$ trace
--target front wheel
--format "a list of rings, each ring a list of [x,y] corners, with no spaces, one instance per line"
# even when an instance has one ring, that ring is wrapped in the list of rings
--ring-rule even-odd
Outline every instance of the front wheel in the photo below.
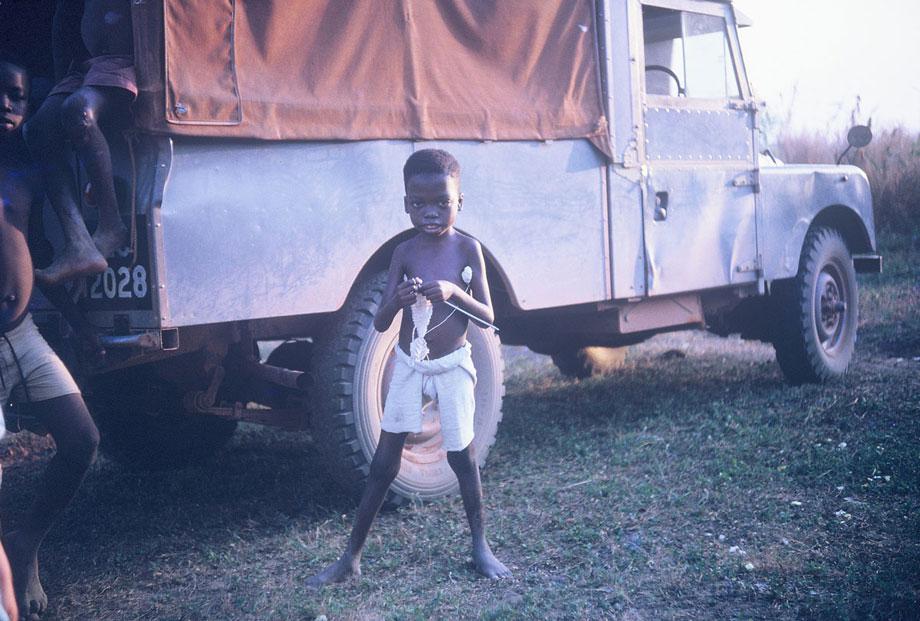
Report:
[[[851,254],[841,234],[835,228],[819,227],[808,232],[803,246],[798,273],[795,278],[774,283],[772,294],[775,320],[773,343],[778,363],[787,379],[795,386],[807,382],[820,383],[841,376],[846,373],[855,348],[858,317],[858,301],[856,277]]]
[[[373,317],[380,303],[385,282],[385,274],[378,274],[357,285],[318,347],[315,359],[316,394],[313,424],[314,438],[332,477],[341,485],[356,495],[361,493],[379,439],[381,418],[394,363],[399,330],[400,314],[386,332],[380,333],[373,328]],[[399,502],[411,498],[426,500],[457,492],[458,485],[442,447],[438,414],[435,401],[424,404],[423,432],[407,436],[399,474],[391,487],[391,501]],[[500,420],[503,392],[503,364],[499,340],[492,330],[483,330],[471,324],[468,335],[478,379],[475,389],[474,452],[481,467],[494,441]]]

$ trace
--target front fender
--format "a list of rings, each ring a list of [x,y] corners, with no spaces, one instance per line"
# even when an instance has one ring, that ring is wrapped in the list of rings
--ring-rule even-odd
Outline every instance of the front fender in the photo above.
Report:
[[[775,167],[766,167],[761,170],[762,211],[761,254],[765,280],[789,278],[795,275],[798,269],[800,253],[808,230],[816,222],[840,228],[853,252],[872,252],[876,247],[874,220],[870,187],[865,172],[854,166],[808,165],[784,165]]]

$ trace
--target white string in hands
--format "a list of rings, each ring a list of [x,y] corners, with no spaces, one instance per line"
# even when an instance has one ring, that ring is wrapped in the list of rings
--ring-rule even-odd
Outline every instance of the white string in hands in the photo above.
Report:
[[[433,327],[428,328],[433,312],[433,304],[423,295],[416,292],[416,300],[410,307],[413,323],[413,337],[410,343],[410,356],[415,360],[420,361],[428,358],[429,349],[425,337],[443,324],[458,310],[469,316],[469,314],[449,302],[443,301],[454,309],[441,321]],[[472,270],[470,266],[465,266],[461,273],[462,280],[467,286],[464,292],[469,293],[472,276]],[[404,280],[408,279],[404,274]]]

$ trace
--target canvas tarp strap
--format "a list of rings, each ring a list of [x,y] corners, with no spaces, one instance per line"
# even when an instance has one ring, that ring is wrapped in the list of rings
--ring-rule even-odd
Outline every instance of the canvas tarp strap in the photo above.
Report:
[[[136,116],[142,129],[173,134],[284,140],[431,139],[540,140],[584,137],[609,154],[607,126],[602,103],[594,4],[593,0],[316,0],[289,2],[278,0],[149,0],[133,5],[139,96]]]

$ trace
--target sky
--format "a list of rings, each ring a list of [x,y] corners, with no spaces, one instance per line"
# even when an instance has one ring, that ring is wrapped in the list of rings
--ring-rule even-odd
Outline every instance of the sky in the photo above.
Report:
[[[741,29],[741,43],[751,83],[758,98],[766,101],[768,113],[775,118],[786,119],[793,127],[809,130],[837,130],[849,124],[850,112],[856,104],[857,95],[861,97],[861,121],[866,122],[871,117],[873,130],[902,125],[912,131],[920,130],[920,0],[734,0],[735,8],[753,20],[753,27]]]

